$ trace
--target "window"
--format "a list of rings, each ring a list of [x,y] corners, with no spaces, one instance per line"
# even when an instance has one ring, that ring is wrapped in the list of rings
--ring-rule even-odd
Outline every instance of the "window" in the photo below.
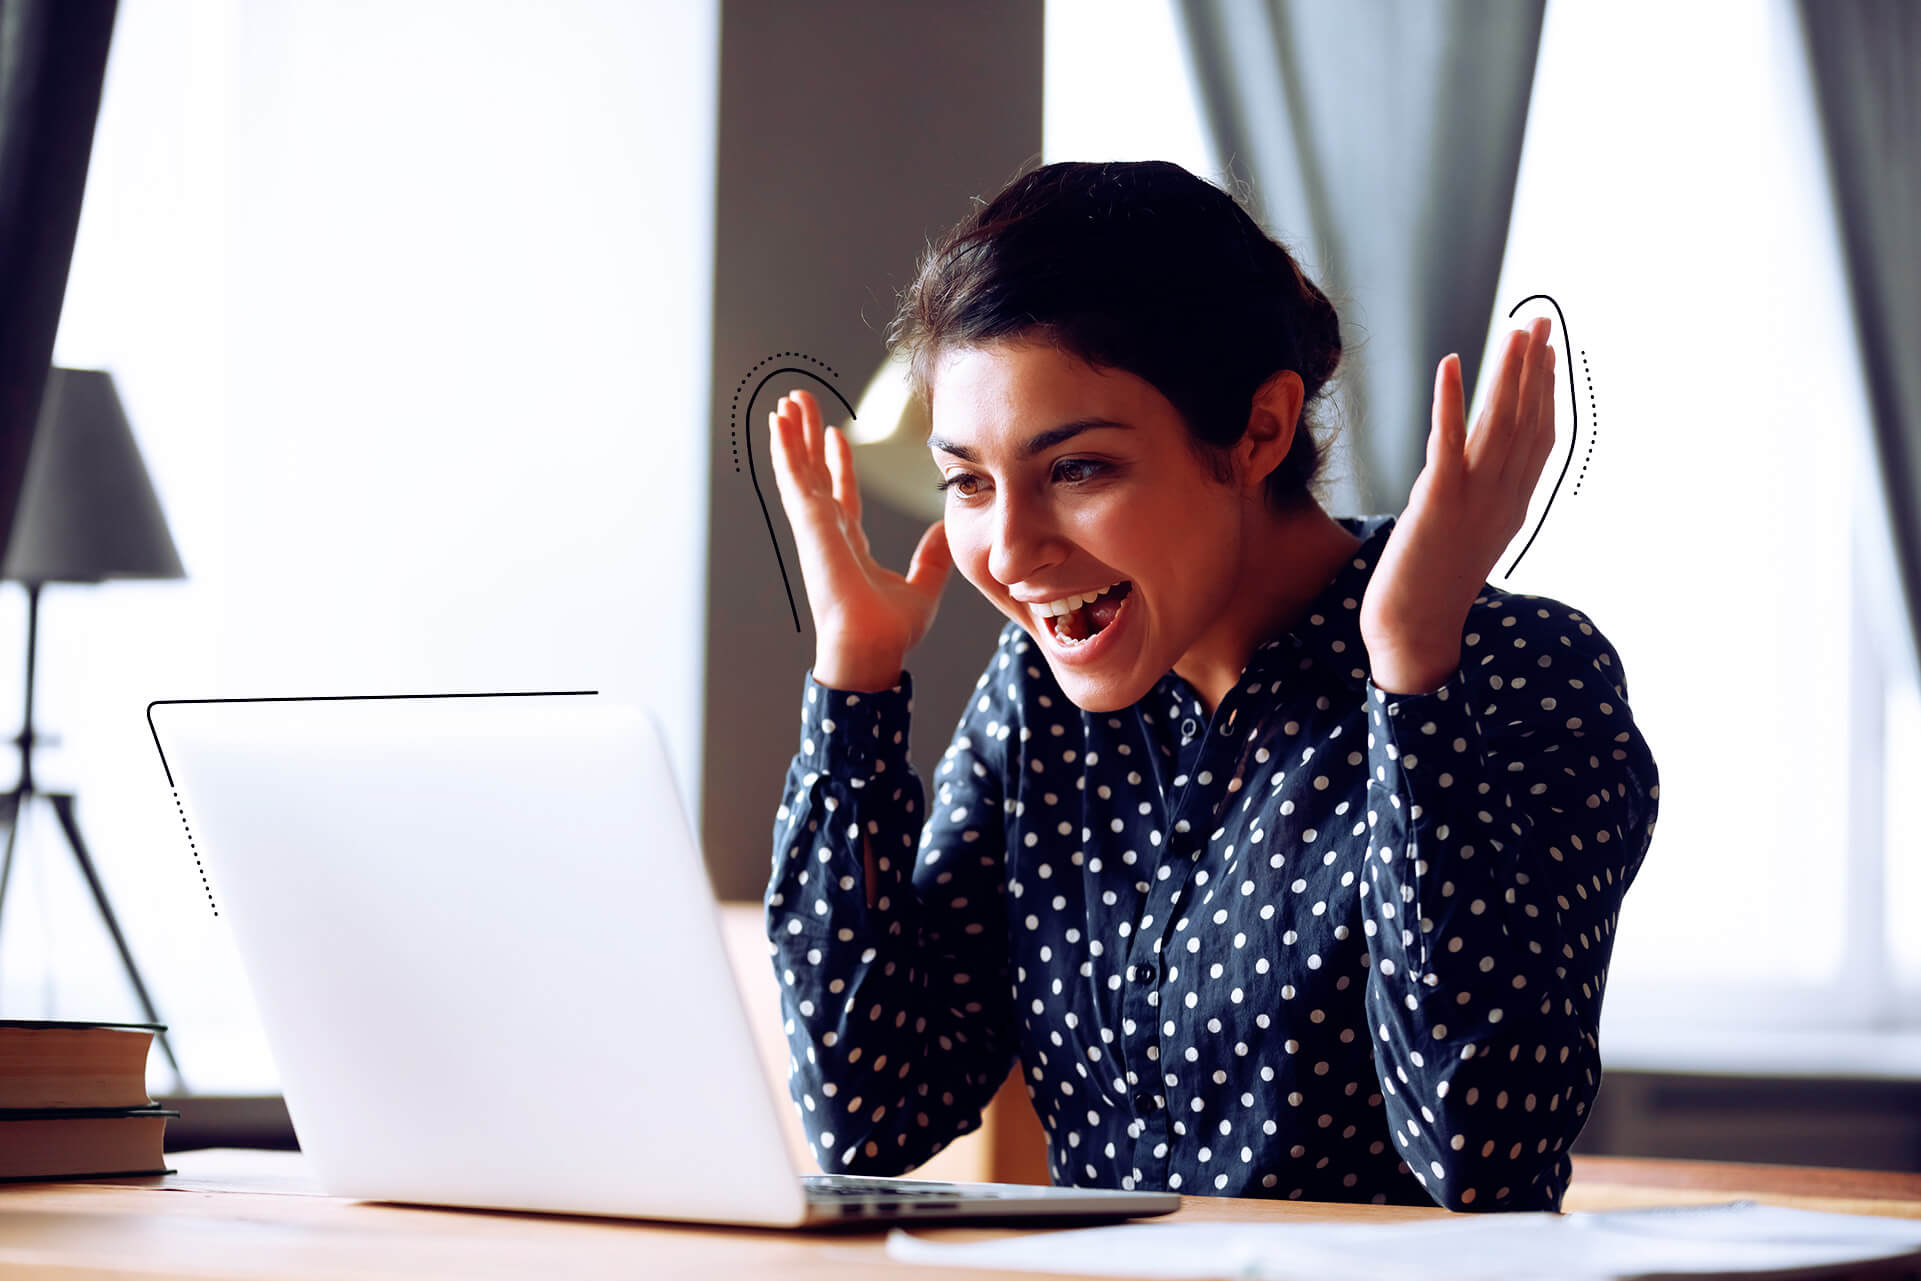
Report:
[[[1043,162],[1166,160],[1219,182],[1219,164],[1199,110],[1191,69],[1182,54],[1182,38],[1171,0],[1047,0],[1044,25]]]
[[[1798,28],[1786,3],[1662,10],[1663,39],[1647,41],[1645,17],[1617,8],[1549,5],[1490,353],[1513,299],[1551,292],[1575,328],[1563,363],[1596,413],[1581,493],[1562,496],[1510,588],[1563,597],[1586,611],[1620,648],[1635,708],[1664,776],[1658,835],[1621,918],[1606,1010],[1612,1025],[1871,1026],[1899,1019],[1886,880],[1901,827],[1878,821],[1894,761],[1882,741],[1912,752],[1913,704],[1899,623],[1877,626],[1895,589],[1869,456],[1868,421],[1841,256]]]
[[[1560,598],[1588,613],[1620,650],[1635,711],[1662,769],[1658,834],[1620,920],[1606,1009],[1609,1026],[1659,1038],[1710,1023],[1775,1029],[1912,1024],[1921,1005],[1921,833],[1899,806],[1921,769],[1921,706],[1881,515],[1846,284],[1797,26],[1786,2],[1659,9],[1660,40],[1647,40],[1653,8],[1549,4],[1496,315],[1489,317],[1488,370],[1516,300],[1548,292],[1568,317],[1559,370],[1559,443],[1534,501],[1539,513],[1568,454],[1567,377],[1592,413],[1550,518],[1513,578],[1503,577],[1525,534],[1496,567],[1495,585]],[[1218,181],[1169,4],[1050,0],[1048,22],[1046,158],[1169,158]]]
[[[707,435],[658,426],[707,418],[718,6],[573,0],[529,23],[520,9],[479,10],[447,0],[381,7],[122,0],[55,361],[113,371],[189,575],[187,582],[50,588],[43,600],[38,721],[66,745],[35,762],[45,786],[72,786],[103,879],[193,1088],[209,1092],[272,1090],[277,1084],[224,916],[209,912],[142,716],[146,702],[165,697],[589,687],[658,706],[684,790],[699,759],[701,625]],[[46,814],[28,830],[0,933],[0,1008],[15,1017],[138,1018],[112,946]],[[24,645],[20,592],[1,592],[0,644]],[[0,715],[18,716],[18,683],[0,681]],[[162,1066],[152,1088],[175,1088]]]

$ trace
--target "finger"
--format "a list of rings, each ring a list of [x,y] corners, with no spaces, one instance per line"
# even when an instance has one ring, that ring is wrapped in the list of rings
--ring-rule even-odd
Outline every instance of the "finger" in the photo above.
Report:
[[[794,391],[785,398],[792,407],[802,426],[803,438],[808,454],[820,467],[825,468],[827,463],[821,414],[810,393],[803,391]]]
[[[774,459],[777,487],[797,501],[807,499],[819,493],[823,487],[807,463],[800,437],[800,425],[792,413],[770,412],[770,451]]]
[[[1497,475],[1513,447],[1513,437],[1531,386],[1524,381],[1534,340],[1528,330],[1516,330],[1511,333],[1504,352],[1497,380],[1482,423],[1478,426],[1469,456],[1470,463],[1476,467],[1491,467]]]
[[[818,408],[805,392],[794,392],[785,397],[786,413],[795,423],[814,491],[825,496],[836,492],[828,453],[829,449]]]
[[[786,437],[781,418],[777,412],[770,411],[768,415],[769,443],[769,454],[777,488],[784,499],[797,492],[791,455],[791,446]]]
[[[1507,445],[1498,464],[1501,476],[1530,490],[1538,475],[1539,462],[1551,448],[1553,439],[1552,350],[1546,339],[1552,328],[1544,317],[1532,327],[1522,378],[1522,387]]]
[[[1545,362],[1540,387],[1542,418],[1549,428],[1553,427],[1556,397],[1558,353],[1551,345],[1544,349]]]
[[[861,502],[852,461],[851,447],[840,429],[831,426],[824,429],[828,439],[826,450],[832,482],[832,497],[841,511],[842,523],[849,544],[864,564],[873,565],[871,549],[861,521]]]
[[[836,500],[841,503],[850,522],[858,524],[861,518],[861,501],[854,469],[850,443],[840,429],[831,426],[825,429],[830,438],[828,457],[833,479],[833,490]]]
[[[844,598],[850,591],[859,590],[868,577],[872,562],[858,526],[848,526],[832,493],[824,468],[814,481],[791,475],[788,482],[792,492],[783,492],[783,504],[792,532],[806,593],[811,601]],[[794,471],[793,460],[799,455],[801,426],[798,417],[772,415],[785,440],[790,474]]]
[[[907,580],[916,587],[937,595],[953,566],[951,550],[946,538],[944,521],[935,521],[923,534],[910,561]]]
[[[1437,370],[1434,395],[1433,420],[1429,441],[1428,462],[1430,466],[1444,466],[1461,461],[1466,437],[1463,383],[1458,354],[1451,354],[1444,358]]]
[[[1551,327],[1546,317],[1540,317],[1524,329],[1516,331],[1508,347],[1508,361],[1502,365],[1502,377],[1496,392],[1496,406],[1490,418],[1483,460],[1497,474],[1505,471],[1519,454],[1522,460],[1533,447],[1533,427],[1537,422],[1535,400]]]
[[[1538,483],[1542,469],[1553,452],[1556,440],[1556,413],[1558,402],[1555,396],[1555,369],[1557,362],[1555,349],[1548,347],[1543,377],[1540,381],[1539,417],[1531,450],[1525,463],[1527,469],[1521,483],[1531,492]]]

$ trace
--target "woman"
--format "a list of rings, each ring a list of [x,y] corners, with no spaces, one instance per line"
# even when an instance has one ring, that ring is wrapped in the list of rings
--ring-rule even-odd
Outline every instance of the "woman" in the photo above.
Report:
[[[1458,359],[1440,362],[1426,464],[1402,517],[1330,518],[1310,492],[1321,458],[1306,417],[1341,358],[1334,308],[1227,194],[1168,163],[1050,165],[1020,178],[928,253],[889,334],[929,407],[947,514],[925,533],[904,577],[876,565],[864,539],[848,444],[806,392],[785,399],[771,421],[776,478],[795,533],[818,639],[802,707],[802,739],[778,814],[766,915],[793,1045],[792,1088],[823,1170],[898,1175],[969,1130],[1018,1058],[1061,1184],[1504,1210],[1559,1209],[1578,1133],[1601,1080],[1596,1031],[1619,902],[1647,850],[1659,797],[1655,764],[1630,715],[1618,656],[1583,614],[1547,597],[1510,595],[1484,580],[1519,528],[1552,443],[1553,354],[1545,321],[1509,337],[1488,411],[1468,435]],[[912,685],[903,660],[928,627],[951,566],[1009,618],[937,771],[931,807],[906,756]]]

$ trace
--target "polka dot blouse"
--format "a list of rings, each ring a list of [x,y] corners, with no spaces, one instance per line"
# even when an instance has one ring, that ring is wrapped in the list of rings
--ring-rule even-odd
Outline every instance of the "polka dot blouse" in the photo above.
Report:
[[[1045,1131],[1055,1183],[1240,1196],[1441,1205],[1458,1210],[1559,1210],[1570,1173],[1569,1151],[1602,1080],[1596,1032],[1620,903],[1650,844],[1659,795],[1656,765],[1630,714],[1619,656],[1583,614],[1553,599],[1484,588],[1464,626],[1462,666],[1435,692],[1390,695],[1371,683],[1358,609],[1393,516],[1342,519],[1365,542],[1290,633],[1262,644],[1212,717],[1173,672],[1125,711],[1085,712],[1069,702],[1026,632],[1007,624],[935,774],[931,805],[907,757],[912,678],[874,694],[834,690],[806,677],[801,740],[778,812],[765,916],[791,1044],[790,1087],[823,1170],[904,1174],[971,1129],[1016,1062]],[[870,844],[879,880],[870,908],[861,843]]]

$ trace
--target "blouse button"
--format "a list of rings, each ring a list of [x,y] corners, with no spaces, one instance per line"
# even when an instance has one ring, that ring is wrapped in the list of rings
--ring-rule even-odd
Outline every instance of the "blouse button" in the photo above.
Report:
[[[1198,728],[1197,722],[1191,718],[1183,719],[1181,726],[1181,732],[1184,738],[1191,738],[1196,732]]]
[[[1140,962],[1135,964],[1136,979],[1143,984],[1151,984],[1155,982],[1156,976],[1156,966],[1151,962]]]
[[[1134,1103],[1137,1111],[1144,1113],[1153,1110],[1153,1095],[1149,1092],[1143,1091],[1134,1094]]]

